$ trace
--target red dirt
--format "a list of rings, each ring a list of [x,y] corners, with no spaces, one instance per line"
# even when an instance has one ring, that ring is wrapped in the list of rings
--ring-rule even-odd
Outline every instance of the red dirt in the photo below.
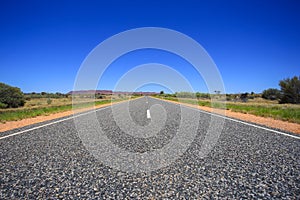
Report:
[[[247,114],[230,111],[231,110],[214,109],[207,107],[188,104],[182,103],[181,104],[199,109],[210,112],[216,113],[237,119],[255,123],[258,124],[267,126],[272,128],[276,128],[282,130],[294,133],[300,134],[300,124],[288,122],[286,121],[277,120],[270,118],[261,117],[250,114]],[[64,111],[66,112],[62,112],[48,115],[49,116],[40,116],[32,118],[23,119],[18,121],[10,121],[5,123],[1,123],[0,126],[0,132],[2,132],[14,129],[33,124],[50,120],[71,115],[75,113],[72,111]],[[94,109],[107,106],[112,104],[104,104],[106,105],[101,105],[94,108],[88,108],[76,110],[76,113]],[[179,102],[178,102],[171,101],[170,102],[179,104]],[[170,100],[163,100],[165,101],[169,101]]]

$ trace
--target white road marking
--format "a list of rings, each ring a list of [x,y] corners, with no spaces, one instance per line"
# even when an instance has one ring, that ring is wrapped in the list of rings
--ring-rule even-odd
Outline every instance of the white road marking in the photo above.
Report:
[[[151,118],[150,111],[151,110],[147,109],[147,118],[150,119]]]
[[[293,135],[289,134],[279,131],[264,127],[249,123],[235,119],[209,112],[198,109],[180,104],[180,105],[193,110],[208,114],[219,117],[236,122],[250,126],[261,129],[265,130],[279,134],[293,138],[298,139],[300,139],[300,137]],[[109,108],[111,106],[106,106],[108,107],[104,107],[94,110],[80,114],[75,115],[56,121],[46,124],[29,129],[14,133],[1,137],[0,136],[0,140],[24,133],[34,130],[51,125],[59,123],[65,121],[81,116],[85,115],[101,110]],[[150,110],[147,110],[147,119],[148,117],[148,111],[149,113],[149,118],[151,118],[150,114]],[[171,103],[171,102],[164,101],[164,102]],[[118,102],[121,103],[127,103],[125,102]],[[134,99],[132,100],[136,100],[138,99]],[[173,103],[171,104],[175,104],[177,103]]]
[[[106,109],[110,107],[112,105],[107,105],[107,106],[93,110],[79,114],[74,115],[57,121],[52,122],[42,125],[28,129],[14,133],[4,136],[0,137],[0,140],[24,133],[34,130],[44,127],[59,123],[65,121],[76,118],[77,117],[83,116],[91,113],[94,112]],[[124,102],[122,101],[114,104],[115,105],[123,103],[126,103],[127,101]],[[138,99],[140,98],[137,98],[135,99],[129,101],[133,101]]]
[[[44,127],[55,124],[65,121],[81,116],[86,115],[91,113],[102,109],[106,108],[108,107],[105,107],[95,110],[80,114],[69,117],[56,121],[49,123],[39,126],[28,129],[18,132],[14,133],[1,137],[0,136],[0,140],[13,136],[28,132],[34,130]]]
[[[261,126],[257,125],[242,121],[225,116],[214,113],[209,112],[198,109],[188,106],[180,104],[178,105],[183,106],[190,109],[204,113],[209,114],[213,116],[219,117],[232,121],[240,123],[246,125],[261,129],[265,130],[279,134],[290,137],[297,139],[300,139],[300,137],[298,136],[293,135],[279,131],[271,129],[272,128],[268,128]],[[169,103],[175,104],[177,103],[170,102]],[[169,101],[164,101],[167,102]]]

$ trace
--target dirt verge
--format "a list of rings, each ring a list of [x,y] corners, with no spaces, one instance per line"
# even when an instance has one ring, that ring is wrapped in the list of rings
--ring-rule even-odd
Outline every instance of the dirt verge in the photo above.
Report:
[[[278,120],[271,118],[262,117],[250,114],[246,114],[237,112],[235,112],[228,110],[217,109],[203,106],[192,105],[190,104],[178,102],[162,99],[161,100],[184,105],[202,110],[223,115],[233,118],[262,125],[272,128],[274,128],[298,134],[300,134],[300,124],[288,122],[286,121]]]
[[[125,100],[125,101],[118,102],[105,104],[99,105],[94,107],[78,109],[74,111],[73,110],[56,113],[51,114],[44,116],[39,116],[31,118],[28,118],[16,121],[9,121],[4,123],[0,123],[0,132],[2,132],[30,125],[46,121],[55,119],[72,115],[78,113],[100,108],[127,101],[129,100]]]
[[[237,119],[254,123],[267,126],[273,128],[298,134],[300,134],[300,124],[293,123],[285,121],[277,120],[270,118],[261,117],[250,114],[239,113],[228,110],[214,109],[207,107],[188,104],[184,103],[180,103],[181,104],[206,111],[224,115]],[[50,120],[71,115],[74,114],[73,110],[68,111],[47,115],[49,116],[40,116],[32,118],[29,118],[17,121],[12,121],[4,123],[0,123],[0,132],[2,132],[14,129],[33,124]],[[111,105],[116,103],[105,104],[97,106],[94,108],[88,108],[76,110],[76,113],[83,112],[89,110],[95,109]],[[162,100],[171,102],[179,104],[179,102],[176,102],[168,100],[160,99]],[[118,103],[120,102],[115,102]]]

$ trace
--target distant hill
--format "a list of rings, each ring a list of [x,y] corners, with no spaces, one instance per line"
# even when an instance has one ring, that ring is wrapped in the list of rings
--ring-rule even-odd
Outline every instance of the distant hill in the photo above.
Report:
[[[66,94],[72,95],[75,94],[95,94],[106,95],[110,95],[114,94],[116,95],[120,94],[129,95],[151,95],[160,94],[156,92],[126,92],[120,91],[104,90],[80,90],[76,91],[71,91]]]

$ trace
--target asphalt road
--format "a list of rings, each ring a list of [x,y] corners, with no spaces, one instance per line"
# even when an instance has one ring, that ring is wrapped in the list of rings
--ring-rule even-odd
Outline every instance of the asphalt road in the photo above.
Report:
[[[300,195],[300,138],[288,133],[284,133],[213,115],[204,112],[155,99],[148,97],[144,97],[139,99],[79,115],[75,117],[68,117],[27,127],[17,130],[0,133],[0,199],[157,199],[270,199],[297,199]],[[215,122],[213,128],[210,122]],[[217,134],[218,129],[223,130]]]

